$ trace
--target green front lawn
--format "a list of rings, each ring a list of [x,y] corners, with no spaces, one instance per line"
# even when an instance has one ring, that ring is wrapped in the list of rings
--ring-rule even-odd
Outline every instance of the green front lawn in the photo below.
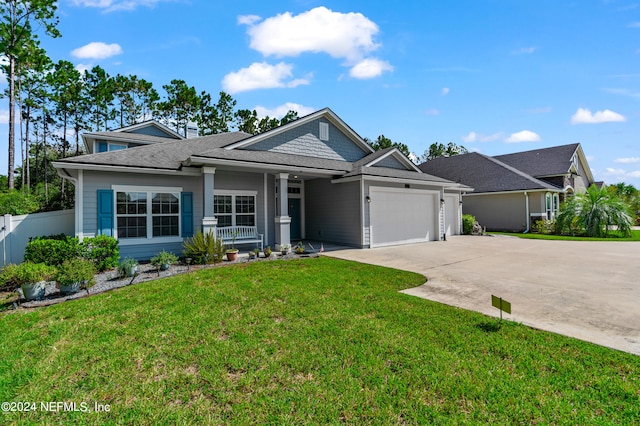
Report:
[[[523,234],[525,233],[496,232],[488,232],[488,234],[517,236],[521,238],[530,239],[559,240],[586,241],[610,241],[614,242],[627,241],[640,241],[640,230],[632,230],[631,233],[632,233],[631,237],[624,237],[618,234],[614,231],[611,232],[609,238],[576,237],[572,236],[529,233]]]
[[[8,311],[0,315],[0,401],[68,402],[110,405],[110,413],[41,412],[1,414],[3,423],[176,424],[429,424],[436,423],[547,424],[640,423],[640,357],[507,322],[500,325],[495,319],[396,292],[423,283],[425,278],[415,274],[323,257],[296,261],[259,262],[209,270],[136,285],[88,298],[35,310]]]

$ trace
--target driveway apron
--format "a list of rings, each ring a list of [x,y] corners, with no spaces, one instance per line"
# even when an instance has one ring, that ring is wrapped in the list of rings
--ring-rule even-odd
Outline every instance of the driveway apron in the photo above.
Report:
[[[423,286],[404,290],[403,293],[497,317],[500,312],[491,306],[491,294],[511,302],[512,314],[503,317],[534,327],[640,355],[640,242],[600,242],[529,240],[512,237],[494,236],[454,236],[444,241],[360,250],[343,250],[325,253],[330,256],[420,273],[428,279]]]

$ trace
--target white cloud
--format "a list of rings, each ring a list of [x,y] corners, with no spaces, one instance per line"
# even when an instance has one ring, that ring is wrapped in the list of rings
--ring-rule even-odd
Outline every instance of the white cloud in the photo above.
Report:
[[[512,51],[511,53],[515,55],[526,54],[530,54],[534,53],[537,49],[537,47],[524,47]]]
[[[620,158],[613,160],[617,163],[625,164],[640,163],[640,157],[628,157],[626,158]]]
[[[122,48],[117,43],[108,44],[101,42],[93,42],[76,49],[71,52],[71,55],[78,58],[87,59],[103,59],[123,53]]]
[[[267,108],[259,105],[254,108],[256,111],[259,118],[264,118],[262,117],[268,116],[272,118],[281,118],[286,115],[288,111],[296,111],[299,117],[305,116],[315,111],[315,109],[311,107],[304,106],[296,103],[288,102],[284,104],[271,109]]]
[[[484,135],[473,131],[465,136],[461,136],[461,140],[466,143],[483,142],[489,142],[497,140],[502,138],[504,134],[501,132],[495,133],[491,135]]]
[[[175,1],[173,0],[71,0],[71,3],[75,6],[92,7],[102,9],[106,12],[109,12],[121,10],[135,10],[138,6],[153,7],[160,2]]]
[[[225,76],[222,81],[223,90],[230,94],[257,89],[274,88],[292,88],[301,85],[309,84],[309,77],[302,79],[292,79],[292,70],[293,66],[282,62],[274,65],[263,62],[261,63],[253,63],[249,67],[240,69],[239,71],[230,73]]]
[[[254,15],[242,15],[237,17],[237,23],[240,25],[248,25],[250,26],[259,21],[262,19],[260,16]]]
[[[617,175],[615,176],[625,175],[626,173],[626,171],[622,169],[606,168],[606,173],[609,175]]]
[[[260,52],[266,56],[274,55],[279,57],[288,56],[296,56],[305,52],[326,53],[335,58],[346,58],[352,63],[356,63],[380,46],[372,38],[380,31],[377,25],[360,13],[344,13],[334,12],[324,7],[318,7],[295,16],[288,12],[274,16],[248,28],[248,33],[251,38],[250,47]]]
[[[350,69],[349,75],[354,78],[361,79],[365,79],[374,78],[380,76],[383,72],[388,71],[393,71],[393,68],[388,62],[373,58],[368,58],[361,61]]]
[[[445,87],[441,89],[441,93],[444,97],[445,96],[450,92],[450,88],[446,87]]]
[[[0,124],[8,124],[9,120],[9,110],[5,110],[3,109],[1,110],[0,111]]]
[[[83,75],[84,75],[85,71],[87,71],[91,70],[94,66],[93,64],[84,64],[80,63],[75,66],[75,69]]]
[[[594,124],[610,122],[622,122],[626,121],[626,118],[620,114],[607,109],[593,113],[589,109],[583,108],[578,108],[577,112],[571,117],[571,124]]]
[[[522,130],[522,131],[514,133],[505,139],[505,143],[513,143],[532,142],[536,142],[541,141],[540,136],[534,132],[527,130]]]
[[[438,109],[432,108],[425,111],[425,115],[436,116],[440,114],[440,111]]]
[[[632,28],[640,28],[640,22],[633,22],[627,25],[629,26],[627,27]]]
[[[605,92],[618,95],[630,97],[635,98],[640,98],[640,92],[633,91],[628,89],[616,88],[607,88],[602,90],[606,91]]]
[[[640,178],[640,170],[636,170],[638,171],[634,171],[627,174],[629,175],[627,176],[635,178]]]

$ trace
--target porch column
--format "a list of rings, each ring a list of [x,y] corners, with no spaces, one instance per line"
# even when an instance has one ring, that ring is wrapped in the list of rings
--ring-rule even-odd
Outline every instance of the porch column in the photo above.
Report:
[[[281,245],[290,245],[290,227],[291,219],[288,214],[288,178],[289,174],[285,173],[281,173],[277,175],[276,174],[278,194],[278,202],[275,222],[276,250],[280,250]]]
[[[217,227],[217,219],[214,215],[214,203],[213,201],[215,184],[214,186],[215,167],[202,167],[203,181],[203,207],[202,230],[203,234],[211,232],[215,235]]]

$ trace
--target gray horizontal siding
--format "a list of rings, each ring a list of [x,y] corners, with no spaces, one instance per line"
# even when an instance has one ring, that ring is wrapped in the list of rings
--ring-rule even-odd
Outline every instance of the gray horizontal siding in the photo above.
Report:
[[[321,179],[305,181],[306,239],[324,241],[357,247],[361,247],[360,197],[359,182],[354,182],[339,184],[332,184],[329,180]]]
[[[285,132],[273,136],[263,141],[254,144],[247,147],[248,150],[266,151],[298,155],[328,159],[350,161],[356,161],[368,154],[332,124],[323,119],[319,119],[293,128]],[[329,141],[324,141],[320,140],[319,135],[319,122],[329,123]]]

